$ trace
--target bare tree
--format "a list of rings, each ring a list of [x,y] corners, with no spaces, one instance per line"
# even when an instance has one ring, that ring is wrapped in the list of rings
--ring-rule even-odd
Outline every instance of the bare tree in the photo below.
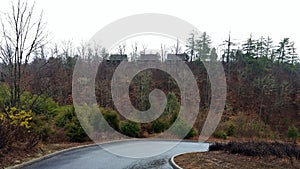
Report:
[[[80,41],[82,42],[80,44],[77,48],[76,46],[77,51],[71,57],[78,57],[83,60],[90,61],[100,62],[102,60],[106,60],[107,58],[106,53],[107,55],[107,53],[106,49],[99,44],[95,42]]]
[[[63,40],[61,43],[62,54],[61,52],[60,57],[62,57],[62,59],[65,59],[74,55],[74,46],[72,40]],[[83,45],[82,43],[81,45]]]
[[[161,44],[161,54],[162,60],[163,62],[166,58],[166,57],[168,50],[165,44],[163,44],[165,45]]]
[[[120,44],[117,49],[120,55],[124,55],[125,53],[126,47],[126,43],[122,43],[124,44]]]
[[[88,52],[88,46],[87,42],[83,41],[82,40],[80,44],[77,48],[77,54],[83,59],[87,59],[86,56]]]
[[[137,59],[138,55],[137,53],[138,49],[138,44],[136,41],[135,43],[131,45],[132,49],[131,57],[131,61],[132,59],[133,61]]]
[[[16,1],[18,2],[11,3],[11,11],[0,16],[1,17],[2,39],[0,46],[0,57],[3,62],[8,68],[7,77],[6,82],[8,83],[10,90],[10,106],[14,106],[21,107],[20,99],[20,95],[22,91],[22,83],[21,83],[26,66],[29,61],[32,54],[38,49],[46,43],[47,33],[45,33],[45,24],[42,19],[44,14],[41,12],[38,18],[34,20],[34,3],[31,7],[27,2],[21,2],[21,0]]]
[[[178,39],[177,40],[175,45],[174,43],[174,45],[170,47],[171,51],[172,54],[176,54],[176,55],[181,53],[182,49],[180,45],[180,43]]]
[[[148,45],[144,44],[142,44],[142,51],[139,53],[144,54],[146,54],[146,52]]]

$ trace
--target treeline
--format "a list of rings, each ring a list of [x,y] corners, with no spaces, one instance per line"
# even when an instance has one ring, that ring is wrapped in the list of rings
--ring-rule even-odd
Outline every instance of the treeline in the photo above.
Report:
[[[215,56],[215,50],[211,45],[211,40],[206,41],[198,39],[194,35],[195,44],[199,44],[192,48],[188,47],[186,64],[190,67],[196,78],[200,91],[201,100],[200,107],[201,111],[198,119],[194,127],[195,133],[199,132],[203,123],[210,104],[210,86],[209,77],[201,60],[207,62],[219,61],[223,64],[226,75],[228,90],[224,117],[215,136],[218,137],[230,136],[245,137],[263,137],[286,138],[289,128],[296,130],[299,126],[299,80],[300,65],[293,56],[297,55],[286,51],[296,51],[290,49],[289,39],[287,44],[282,46],[276,46],[271,43],[270,38],[265,39],[261,38],[257,40],[251,38],[247,40],[239,47],[226,49],[221,57]],[[63,42],[60,50],[57,46],[47,53],[43,46],[36,52],[33,61],[27,64],[22,79],[22,90],[21,97],[25,94],[30,95],[27,99],[21,99],[22,107],[16,107],[20,110],[31,111],[35,114],[42,114],[47,117],[53,117],[58,115],[58,113],[53,116],[49,116],[47,111],[42,112],[35,107],[46,99],[41,98],[53,99],[57,107],[68,105],[72,105],[72,76],[74,67],[78,59],[83,59],[99,63],[99,67],[96,79],[96,90],[97,101],[100,107],[115,110],[111,97],[110,85],[113,74],[118,65],[121,60],[112,63],[105,60],[110,58],[104,49],[102,54],[97,53],[82,47],[82,57],[79,52],[72,52],[77,48],[72,48],[71,42]],[[180,91],[174,79],[169,75],[163,71],[151,69],[139,73],[133,80],[130,86],[130,98],[133,105],[140,110],[147,110],[150,106],[148,98],[149,94],[153,89],[158,88],[165,92],[166,95],[173,93],[179,104],[180,100]],[[138,129],[140,130],[139,137],[153,133],[161,132],[168,128],[172,122],[171,117],[162,117],[151,124],[142,124]],[[2,110],[5,112],[6,107],[15,107],[11,106],[10,97],[10,90],[7,82],[11,81],[11,77],[4,75],[9,65],[2,64],[2,87],[3,95]],[[230,47],[230,39],[225,41]],[[202,50],[200,43],[207,49]],[[260,43],[264,41],[268,39],[268,43]],[[125,120],[120,115],[120,121]],[[33,99],[33,101],[25,101],[29,99]],[[28,120],[28,122],[33,122],[33,120]],[[206,33],[206,39],[209,39]]]
[[[271,43],[270,38],[265,39],[261,38],[257,40],[251,38],[247,40],[240,47],[232,48],[231,47],[224,50],[223,57],[211,57],[214,53],[214,49],[211,45],[211,42],[206,44],[201,40],[195,39],[195,44],[201,41],[203,46],[206,46],[206,54],[198,47],[194,49],[194,56],[189,53],[186,55],[193,59],[187,59],[186,63],[197,78],[197,82],[200,90],[201,101],[200,105],[201,111],[199,117],[194,127],[198,133],[201,128],[210,103],[210,86],[209,77],[201,61],[217,61],[223,64],[226,75],[228,89],[225,113],[217,135],[234,135],[244,137],[261,137],[286,138],[289,127],[296,130],[299,126],[299,78],[300,66],[296,58],[290,57],[297,55],[287,51],[292,45],[277,46]],[[57,50],[57,56],[46,59],[48,56],[40,57],[36,57],[32,62],[27,65],[24,81],[25,90],[33,94],[39,95],[43,94],[52,98],[60,105],[72,105],[72,72],[77,59],[83,59],[79,54],[64,52],[72,50]],[[147,110],[150,106],[148,98],[149,94],[153,89],[158,88],[165,92],[167,96],[172,91],[180,103],[180,91],[174,79],[166,73],[159,70],[150,69],[139,73],[133,80],[130,86],[130,98],[133,105],[140,110]],[[96,79],[96,90],[97,101],[100,107],[114,109],[114,105],[111,98],[110,84],[114,72],[121,60],[112,63],[105,60],[99,55],[90,53],[82,57],[86,60],[99,63],[99,67]],[[150,133],[150,124],[142,124],[140,129]],[[267,46],[260,42],[268,39]],[[101,55],[109,58],[107,53]],[[232,44],[228,39],[228,44]]]

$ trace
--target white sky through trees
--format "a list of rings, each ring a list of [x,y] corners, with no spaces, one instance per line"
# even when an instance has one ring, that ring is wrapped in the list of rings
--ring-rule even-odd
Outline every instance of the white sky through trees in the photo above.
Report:
[[[201,31],[206,31],[213,41],[213,46],[217,46],[228,38],[228,33],[231,32],[232,39],[237,39],[238,42],[244,41],[252,34],[254,38],[271,36],[275,44],[284,37],[288,37],[294,42],[298,52],[300,51],[300,27],[299,20],[300,12],[297,0],[274,1],[268,0],[189,0],[185,1],[165,0],[153,0],[149,1],[133,0],[61,0],[36,0],[36,4],[35,11],[37,15],[42,9],[44,13],[44,19],[47,23],[47,27],[53,42],[59,42],[63,40],[73,40],[76,44],[88,40],[99,30],[106,25],[123,17],[143,13],[161,13],[175,16],[188,22],[194,25]],[[8,11],[11,0],[0,0],[0,13]],[[131,44],[128,44],[128,50],[131,50]],[[160,49],[159,41],[156,48]],[[29,0],[30,5],[35,1]],[[148,48],[153,48],[150,43]]]

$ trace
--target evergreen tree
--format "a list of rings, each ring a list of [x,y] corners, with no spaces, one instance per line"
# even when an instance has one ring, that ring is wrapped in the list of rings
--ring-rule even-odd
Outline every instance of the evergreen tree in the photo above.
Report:
[[[277,61],[281,63],[288,62],[288,58],[291,57],[292,49],[292,44],[290,42],[289,38],[285,38],[279,42],[279,45],[277,51],[276,49]]]
[[[187,40],[187,46],[186,44],[187,50],[186,49],[187,55],[188,53],[190,57],[189,61],[192,62],[193,60],[193,59],[195,52],[196,43],[195,39],[197,35],[197,32],[196,31],[192,31],[190,34],[190,36]]]
[[[298,61],[298,54],[296,52],[296,48],[294,46],[294,42],[291,42],[290,45],[290,52],[288,56],[287,57],[288,62],[292,64],[293,64]]]
[[[263,57],[264,56],[272,60],[273,60],[272,55],[273,57],[273,40],[269,37],[268,36],[266,40],[265,38],[265,48],[264,53]]]
[[[205,32],[199,37],[200,38],[196,40],[196,47],[198,59],[202,59],[204,60],[208,58],[210,53],[211,47],[211,43],[212,43],[210,38],[209,35],[208,36],[206,32]]]
[[[256,39],[255,41],[252,37],[252,33],[250,36],[251,37],[247,39],[246,43],[245,43],[241,46],[243,47],[242,49],[244,53],[245,53],[247,57],[251,58],[255,58],[257,56]]]

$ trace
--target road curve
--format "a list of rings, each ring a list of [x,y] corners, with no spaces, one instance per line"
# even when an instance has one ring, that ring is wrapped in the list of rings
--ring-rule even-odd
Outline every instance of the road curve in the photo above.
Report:
[[[72,150],[58,154],[49,158],[37,162],[22,168],[25,169],[146,169],[153,168],[170,169],[172,168],[168,161],[170,157],[176,154],[188,152],[203,151],[207,151],[209,145],[208,143],[188,142],[185,141],[181,142],[173,148],[168,151],[158,155],[152,157],[144,158],[129,158],[116,155],[109,152],[104,149],[112,149],[117,148],[125,152],[136,152],[142,150],[143,152],[147,151],[152,153],[153,149],[160,149],[159,145],[174,144],[174,141],[152,140],[133,140],[131,141],[122,141],[102,144],[101,146],[92,146],[84,148]],[[158,146],[150,147],[147,145],[153,145],[153,143]]]

